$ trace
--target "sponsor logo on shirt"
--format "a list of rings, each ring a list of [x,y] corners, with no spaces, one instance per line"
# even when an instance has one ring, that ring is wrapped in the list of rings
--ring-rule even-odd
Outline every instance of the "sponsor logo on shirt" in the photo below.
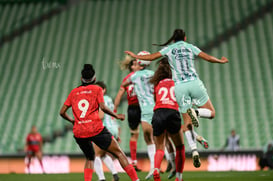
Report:
[[[78,124],[84,124],[92,122],[92,120],[82,120],[84,121],[79,121]]]

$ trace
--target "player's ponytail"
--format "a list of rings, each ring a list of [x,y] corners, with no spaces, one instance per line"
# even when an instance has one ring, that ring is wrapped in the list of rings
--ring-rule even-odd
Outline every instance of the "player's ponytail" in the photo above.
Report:
[[[92,65],[90,64],[84,64],[84,66],[81,72],[82,77],[82,81],[83,85],[86,85],[95,83],[96,79],[95,70],[94,70]]]
[[[166,43],[162,44],[154,44],[152,45],[161,46],[165,46],[172,42],[173,41],[175,42],[180,41],[182,40],[183,42],[185,39],[186,34],[185,34],[184,30],[180,29],[176,29],[173,34],[172,36]]]
[[[126,55],[124,59],[119,62],[121,70],[125,70],[128,69],[131,73],[133,71],[132,68],[131,68],[135,60],[136,62],[136,59],[133,59],[131,56],[127,55]]]
[[[162,58],[159,62],[159,63],[158,67],[154,74],[154,76],[150,79],[150,83],[154,85],[155,86],[162,80],[168,78],[172,78],[172,74],[170,66],[168,62],[168,58],[166,57]]]

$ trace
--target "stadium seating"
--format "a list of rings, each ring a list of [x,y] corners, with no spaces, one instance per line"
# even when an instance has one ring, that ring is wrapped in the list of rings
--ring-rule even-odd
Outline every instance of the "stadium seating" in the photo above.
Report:
[[[84,63],[92,63],[96,69],[97,79],[105,81],[108,87],[108,94],[114,98],[118,90],[122,79],[127,73],[119,70],[117,61],[123,58],[123,51],[128,49],[134,51],[148,50],[154,52],[160,49],[150,44],[155,43],[163,43],[169,38],[175,28],[184,28],[187,34],[187,40],[200,47],[205,45],[209,41],[271,1],[267,0],[236,0],[224,1],[214,0],[200,1],[196,0],[182,1],[144,1],[123,0],[121,1],[83,1],[73,6],[2,46],[0,50],[1,89],[0,94],[0,120],[1,124],[0,131],[0,154],[8,154],[15,153],[24,146],[24,139],[30,129],[31,125],[35,124],[43,136],[50,136],[57,130],[62,130],[67,123],[59,116],[59,110],[71,90],[80,84],[80,72]],[[216,109],[217,114],[214,120],[201,119],[201,127],[195,130],[208,139],[210,143],[211,149],[221,149],[231,129],[235,128],[241,137],[241,149],[260,149],[273,135],[272,111],[273,107],[272,63],[269,58],[272,57],[273,13],[271,12],[256,22],[208,53],[219,57],[225,54],[231,61],[225,65],[218,65],[196,60],[196,67],[207,88],[211,99]],[[1,35],[5,34],[56,6],[56,4],[45,4],[40,3],[28,4],[0,5],[0,27]],[[65,135],[57,138],[52,142],[45,144],[44,152],[49,153],[80,153],[70,131]],[[125,151],[129,151],[129,130],[126,120],[121,124],[122,130],[122,139],[121,146]],[[138,150],[146,152],[146,147],[141,133]],[[118,111],[126,113],[127,104],[124,100]],[[155,70],[156,64],[152,63],[151,69]],[[9,17],[13,21],[6,21]]]

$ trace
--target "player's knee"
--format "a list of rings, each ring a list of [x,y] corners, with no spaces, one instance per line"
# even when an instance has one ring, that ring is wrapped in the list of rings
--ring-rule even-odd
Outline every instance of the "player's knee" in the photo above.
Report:
[[[187,129],[185,130],[192,130],[192,123],[188,123],[186,126]]]
[[[212,110],[210,119],[213,119],[215,116],[215,111],[213,111]]]

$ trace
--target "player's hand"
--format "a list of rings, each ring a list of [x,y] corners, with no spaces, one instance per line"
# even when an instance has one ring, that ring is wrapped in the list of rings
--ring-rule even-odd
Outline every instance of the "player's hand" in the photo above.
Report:
[[[223,61],[220,63],[227,63],[228,61],[229,60],[225,57],[221,57],[221,61]]]
[[[117,119],[118,119],[122,121],[125,119],[125,115],[123,114],[117,114]]]
[[[132,53],[134,52],[128,51],[124,51],[125,53],[133,57],[134,58],[136,58],[136,54]]]
[[[119,143],[121,143],[121,140],[119,136],[117,139],[118,144]]]
[[[74,126],[75,121],[76,120],[71,120],[71,122]]]

